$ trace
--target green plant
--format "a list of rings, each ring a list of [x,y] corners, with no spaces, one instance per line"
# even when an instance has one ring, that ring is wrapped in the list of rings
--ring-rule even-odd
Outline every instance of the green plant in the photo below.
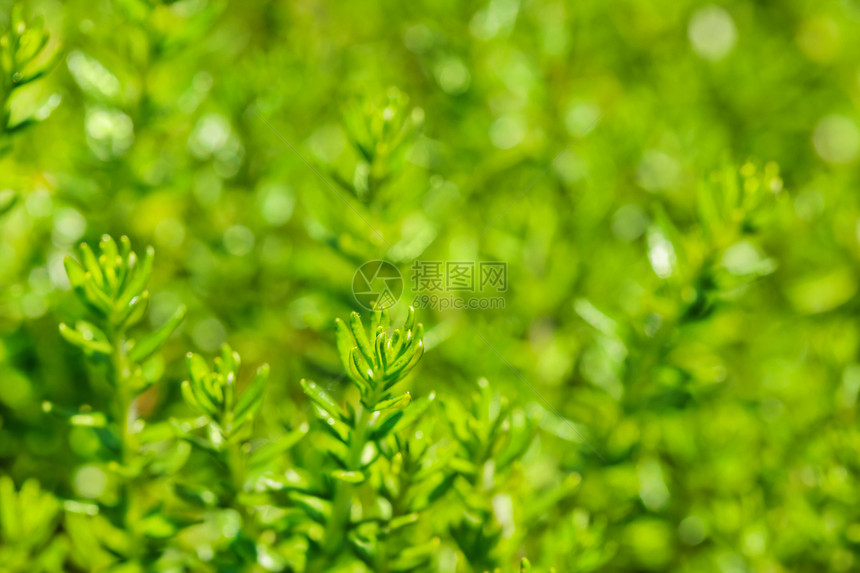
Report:
[[[302,381],[302,387],[328,435],[324,442],[335,465],[328,472],[330,478],[321,484],[325,493],[323,511],[315,511],[322,527],[322,537],[315,540],[310,558],[310,571],[327,571],[346,554],[353,554],[375,570],[410,571],[425,565],[433,545],[418,545],[401,552],[394,559],[388,544],[394,541],[400,528],[408,526],[416,520],[420,503],[393,505],[390,498],[395,495],[402,501],[407,499],[403,480],[413,476],[400,476],[405,461],[412,470],[413,455],[422,453],[409,450],[409,442],[397,440],[393,433],[409,427],[425,409],[433,397],[413,404],[410,392],[396,393],[394,389],[416,365],[423,354],[423,326],[415,322],[414,310],[410,308],[403,327],[390,331],[390,317],[386,310],[374,312],[369,329],[365,329],[358,314],[352,313],[348,327],[341,319],[336,322],[337,347],[344,368],[359,392],[360,399],[357,405],[340,406],[323,388],[311,381]],[[391,474],[386,473],[379,458],[399,467]],[[396,476],[402,479],[397,486],[386,488],[385,483]],[[299,503],[310,504],[305,497],[296,497]],[[388,504],[380,506],[378,500],[387,498]],[[370,493],[370,498],[360,495],[362,489]],[[354,505],[356,495],[365,501]]]
[[[342,122],[351,151],[345,159],[348,175],[342,176],[336,164],[323,165],[328,173],[337,183],[365,204],[378,200],[380,191],[402,170],[409,149],[423,126],[424,111],[409,105],[409,98],[399,89],[392,87],[382,96],[356,99],[344,106]]]
[[[860,563],[860,466],[855,461],[860,370],[859,114],[860,23],[855,2],[658,0],[644,2],[486,0],[481,2],[138,0],[0,0],[0,474],[6,482],[1,510],[58,511],[39,533],[0,534],[1,570],[250,572],[334,569],[362,571],[393,567],[402,547],[431,547],[414,562],[441,573],[511,572],[526,555],[536,571],[593,572],[855,571]],[[319,417],[298,379],[313,379],[355,425],[363,394],[338,360],[335,319],[356,310],[350,279],[362,263],[383,258],[401,269],[404,301],[413,300],[412,263],[505,262],[509,289],[444,293],[454,298],[499,297],[505,309],[421,309],[426,357],[390,393],[414,397],[389,435],[368,447],[380,453],[350,490],[350,511],[337,543],[326,536],[342,477],[345,445]],[[56,324],[67,322],[66,336],[90,336],[81,318],[108,335],[109,328],[69,290],[61,261],[83,241],[95,247],[103,232],[158,249],[148,314],[127,333],[137,341],[185,302],[190,311],[174,335],[129,378],[135,408],[132,447],[123,449],[109,354],[64,343]],[[233,375],[236,405],[250,389],[260,364],[272,365],[261,405],[236,431],[226,429],[226,402],[211,407],[181,397],[188,350],[206,363],[213,389],[228,384],[215,360],[225,342],[243,358]],[[530,444],[502,469],[500,456],[516,434]],[[122,499],[142,508],[135,532],[125,528]],[[139,477],[125,473],[123,451],[144,467]],[[390,316],[401,327],[406,306],[393,306]]]
[[[204,465],[215,469],[217,478],[194,471],[185,471],[175,477],[174,492],[181,500],[183,520],[188,524],[220,523],[231,515],[238,517],[241,525],[232,536],[197,537],[195,543],[211,543],[216,551],[208,561],[219,568],[235,567],[265,559],[281,562],[276,550],[267,546],[264,536],[265,520],[258,509],[259,500],[254,498],[253,491],[265,475],[271,475],[281,456],[306,434],[306,425],[266,441],[254,440],[253,421],[262,404],[270,368],[265,364],[259,367],[255,376],[242,392],[238,392],[240,356],[225,344],[211,369],[202,357],[189,352],[187,360],[189,378],[181,384],[185,402],[202,417],[185,421],[175,420],[171,422],[178,437],[192,445],[200,454]],[[194,568],[206,567],[207,563],[198,559],[191,561]]]
[[[43,491],[35,479],[27,480],[17,492],[10,476],[0,475],[0,570],[11,573],[60,571],[68,553],[67,540],[57,532],[61,511],[61,503],[49,492]]]
[[[115,492],[94,494],[102,500],[95,506],[85,506],[81,516],[68,511],[69,533],[76,548],[76,558],[84,567],[99,567],[116,560],[112,553],[127,562],[145,564],[157,559],[159,540],[175,531],[160,515],[160,503],[143,494],[146,490],[157,487],[159,477],[171,471],[172,465],[163,458],[165,454],[153,440],[157,438],[138,414],[136,398],[157,380],[146,371],[146,363],[165,343],[184,318],[185,308],[181,307],[162,326],[133,339],[131,333],[147,314],[150,296],[146,286],[152,271],[154,251],[150,246],[141,259],[132,249],[128,237],[121,237],[118,243],[106,234],[99,244],[98,254],[85,243],[80,246],[81,261],[66,257],[65,266],[69,281],[76,295],[88,310],[94,321],[77,320],[73,327],[61,323],[59,332],[69,342],[84,352],[106,386],[107,399],[102,410],[86,406],[78,410],[62,409],[47,401],[44,409],[65,416],[73,426],[92,428],[101,444],[103,468],[116,488]],[[177,450],[173,452],[181,460],[184,452]],[[86,524],[88,520],[96,521],[92,529]]]
[[[45,30],[44,17],[29,19],[25,18],[24,5],[19,3],[10,10],[5,30],[0,29],[0,156],[7,152],[10,145],[10,136],[26,128],[36,122],[44,120],[59,103],[61,97],[56,93],[46,101],[35,107],[26,97],[17,97],[25,86],[38,80],[47,74],[53,66],[59,51],[55,46],[49,49],[50,34]]]
[[[467,508],[466,521],[454,520],[450,533],[477,571],[487,570],[500,561],[491,555],[501,533],[485,500],[499,491],[497,484],[530,444],[535,427],[521,410],[512,410],[490,394],[485,380],[473,413],[460,412],[452,403],[448,428],[426,415],[435,404],[435,394],[415,400],[401,385],[424,355],[423,328],[410,307],[401,328],[393,328],[388,310],[374,311],[367,327],[357,313],[335,323],[336,350],[357,397],[342,403],[314,381],[299,382],[318,420],[312,428],[303,424],[261,441],[253,423],[263,403],[270,369],[264,363],[247,385],[240,382],[240,356],[225,344],[211,366],[199,354],[187,354],[188,378],[181,385],[181,394],[194,415],[158,421],[145,419],[137,413],[136,398],[158,380],[147,373],[147,364],[184,319],[184,306],[156,330],[133,339],[132,334],[145,315],[150,297],[145,287],[152,270],[154,251],[149,247],[140,260],[125,236],[117,242],[105,235],[96,251],[82,243],[80,262],[68,256],[65,265],[71,287],[94,319],[59,325],[62,337],[85,353],[96,382],[105,381],[105,408],[67,409],[46,401],[44,409],[66,418],[72,426],[91,431],[100,444],[94,477],[107,475],[104,490],[90,493],[91,500],[69,500],[64,503],[71,561],[80,567],[130,571],[186,566],[194,570],[249,570],[347,571],[359,566],[377,572],[432,571],[446,531],[429,518],[454,488]],[[47,494],[49,508],[40,531],[48,531],[60,505]],[[458,449],[446,442],[445,432],[457,438]],[[39,545],[49,542],[45,534],[32,540]],[[7,479],[5,497],[15,495]],[[466,522],[486,525],[472,530]]]
[[[461,479],[457,480],[455,490],[464,508],[463,517],[452,525],[452,534],[463,552],[477,571],[490,570],[499,565],[499,556],[495,555],[503,535],[503,527],[499,523],[492,505],[495,496],[504,489],[499,486],[510,477],[513,464],[523,455],[532,442],[535,425],[521,409],[512,409],[507,400],[492,392],[487,379],[480,379],[479,392],[464,408],[457,400],[446,404],[452,415],[445,418],[451,426],[452,433],[459,445],[458,455],[452,460],[452,465]],[[503,517],[510,526],[512,515],[507,515]]]

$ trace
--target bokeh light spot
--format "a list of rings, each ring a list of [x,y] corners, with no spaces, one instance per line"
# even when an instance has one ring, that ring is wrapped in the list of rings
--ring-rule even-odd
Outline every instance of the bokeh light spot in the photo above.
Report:
[[[713,61],[721,60],[731,52],[737,40],[737,32],[734,21],[729,13],[719,6],[711,5],[699,9],[691,17],[688,28],[688,38],[696,54],[705,59]]]

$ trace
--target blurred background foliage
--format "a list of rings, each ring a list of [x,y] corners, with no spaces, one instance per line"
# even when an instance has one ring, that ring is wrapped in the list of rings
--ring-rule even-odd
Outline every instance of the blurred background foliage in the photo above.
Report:
[[[408,278],[413,260],[506,261],[509,285],[504,310],[421,311],[427,352],[410,391],[418,398],[435,390],[455,424],[464,422],[481,377],[541,426],[539,436],[520,461],[474,503],[501,525],[499,552],[483,564],[513,569],[519,555],[562,571],[851,571],[860,567],[856,408],[860,381],[858,303],[860,112],[860,5],[838,1],[583,1],[529,0],[374,2],[182,0],[178,2],[1,0],[0,13],[0,470],[24,488],[19,495],[38,500],[47,521],[57,510],[42,489],[66,499],[101,496],[91,436],[43,413],[43,400],[74,407],[105,400],[88,382],[84,358],[61,342],[56,326],[83,313],[69,289],[62,262],[78,243],[109,233],[157,248],[150,321],[157,327],[183,303],[189,310],[184,324],[143,373],[156,383],[137,400],[143,417],[157,421],[188,412],[178,399],[186,351],[211,355],[226,341],[251,365],[270,362],[272,375],[263,415],[267,427],[293,427],[312,417],[297,380],[310,376],[341,395],[347,387],[335,349],[333,320],[358,308],[350,290],[354,271],[364,260],[387,259],[399,266],[408,284],[393,314],[402,317],[412,296]],[[437,549],[442,570],[452,570],[463,545],[445,543]],[[41,532],[30,540],[49,561],[57,549]],[[546,496],[574,480],[560,501]],[[453,533],[468,546],[468,530]]]

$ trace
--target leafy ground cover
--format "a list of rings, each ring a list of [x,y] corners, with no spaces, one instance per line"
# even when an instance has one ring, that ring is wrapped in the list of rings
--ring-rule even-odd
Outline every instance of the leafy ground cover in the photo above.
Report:
[[[858,305],[860,115],[860,8],[849,2],[490,0],[486,2],[131,0],[0,2],[0,571],[11,571],[572,571],[791,572],[852,571],[860,566],[856,403],[860,384]]]

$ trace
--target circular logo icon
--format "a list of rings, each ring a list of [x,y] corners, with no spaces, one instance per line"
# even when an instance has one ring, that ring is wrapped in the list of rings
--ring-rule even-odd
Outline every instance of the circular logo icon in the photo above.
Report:
[[[361,306],[369,310],[382,310],[393,306],[399,299],[403,290],[403,281],[402,276],[398,268],[388,261],[381,260],[367,261],[358,268],[354,276],[352,286],[354,297]]]

